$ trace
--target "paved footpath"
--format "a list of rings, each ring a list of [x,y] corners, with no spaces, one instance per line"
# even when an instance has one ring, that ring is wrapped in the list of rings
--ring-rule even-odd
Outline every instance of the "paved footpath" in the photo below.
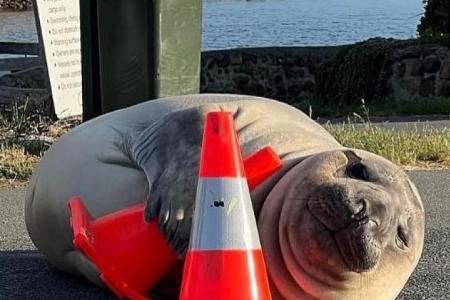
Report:
[[[34,248],[28,237],[23,220],[23,207],[24,189],[6,190],[0,188],[0,299],[115,299],[110,293],[103,289],[95,286],[82,278],[62,273],[49,266],[43,258]],[[426,211],[427,222],[425,247],[421,262],[398,299],[404,300],[427,299],[450,299],[450,171],[416,172],[411,173],[412,180],[416,183],[422,195]]]

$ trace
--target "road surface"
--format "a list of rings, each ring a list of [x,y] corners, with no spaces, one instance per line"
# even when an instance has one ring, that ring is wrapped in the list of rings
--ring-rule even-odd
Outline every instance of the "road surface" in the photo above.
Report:
[[[97,287],[82,278],[62,273],[49,266],[43,258],[34,248],[28,237],[23,220],[23,207],[24,189],[5,190],[0,188],[0,299],[115,299],[108,291]],[[403,300],[428,299],[450,299],[450,171],[416,171],[411,173],[411,178],[417,185],[422,195],[426,211],[427,224],[424,253],[419,265],[398,299]]]

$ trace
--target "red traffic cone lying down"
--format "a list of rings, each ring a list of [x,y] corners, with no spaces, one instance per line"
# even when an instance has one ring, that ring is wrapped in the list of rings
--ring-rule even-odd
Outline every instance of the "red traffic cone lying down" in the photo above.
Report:
[[[175,253],[167,243],[158,229],[158,221],[155,219],[150,222],[144,222],[144,210],[145,204],[136,205],[93,220],[88,211],[79,197],[74,197],[69,200],[69,207],[71,215],[71,224],[74,237],[73,241],[75,248],[82,252],[99,270],[102,279],[113,291],[120,298],[126,297],[132,299],[150,299],[146,295],[169,270],[173,268],[177,261],[177,257]],[[248,185],[252,189],[281,167],[281,161],[271,147],[266,147],[245,159],[244,166],[247,176]],[[254,263],[260,263],[259,259]]]
[[[237,136],[234,126],[232,114],[224,112],[208,113],[204,130],[195,210],[189,248],[185,262],[180,299],[185,300],[212,299],[238,299],[242,300],[259,299],[271,299],[265,265],[249,191],[246,180]]]

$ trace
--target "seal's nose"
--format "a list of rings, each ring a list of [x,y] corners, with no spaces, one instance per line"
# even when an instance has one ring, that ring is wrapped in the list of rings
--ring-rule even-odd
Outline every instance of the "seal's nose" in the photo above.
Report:
[[[348,226],[351,222],[353,217],[360,216],[365,214],[365,203],[358,203],[350,200],[348,196],[349,193],[345,186],[332,184],[324,184],[319,186],[318,186],[308,201],[308,209],[317,219],[331,231],[334,232],[338,231]]]
[[[317,187],[317,193],[313,193],[314,196],[309,199],[308,204],[308,208],[312,214],[332,232],[336,232],[351,226],[353,228],[366,225],[375,231],[383,221],[382,218],[387,217],[386,205],[380,199],[370,196],[370,192],[366,192],[362,191],[357,193],[351,192],[346,186],[338,185],[325,185]]]
[[[350,215],[350,219],[353,220],[361,220],[367,217],[367,203],[366,199],[362,198],[361,198],[354,201],[349,204],[351,205],[347,205],[348,213]]]

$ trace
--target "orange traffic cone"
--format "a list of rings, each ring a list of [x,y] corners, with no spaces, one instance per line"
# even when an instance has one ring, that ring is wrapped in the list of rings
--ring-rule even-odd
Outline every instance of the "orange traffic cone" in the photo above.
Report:
[[[144,221],[144,212],[145,204],[139,204],[93,220],[80,197],[74,197],[69,200],[69,207],[71,215],[71,224],[74,237],[73,241],[75,248],[82,252],[100,271],[102,280],[119,298],[140,299],[151,299],[145,296],[176,264],[177,260],[176,254],[167,243],[164,237],[158,228],[158,220],[155,219],[148,223]],[[248,186],[255,187],[281,167],[281,161],[275,152],[270,147],[266,147],[246,158],[244,165],[248,178]]]
[[[71,214],[71,225],[74,236],[73,245],[86,255],[93,264],[99,269],[101,278],[104,282],[118,297],[132,299],[151,299],[145,296],[177,262],[177,257],[160,232],[156,219],[147,223],[144,219],[144,204],[136,205],[105,216],[97,219],[93,220],[79,197],[72,197],[69,202],[69,206]]]
[[[183,275],[180,299],[185,300],[222,299],[238,299],[242,300],[253,299],[271,299],[266,271],[248,187],[246,181],[236,132],[234,126],[232,114],[225,112],[214,112],[207,115],[203,138],[196,203],[189,248],[186,258]]]

